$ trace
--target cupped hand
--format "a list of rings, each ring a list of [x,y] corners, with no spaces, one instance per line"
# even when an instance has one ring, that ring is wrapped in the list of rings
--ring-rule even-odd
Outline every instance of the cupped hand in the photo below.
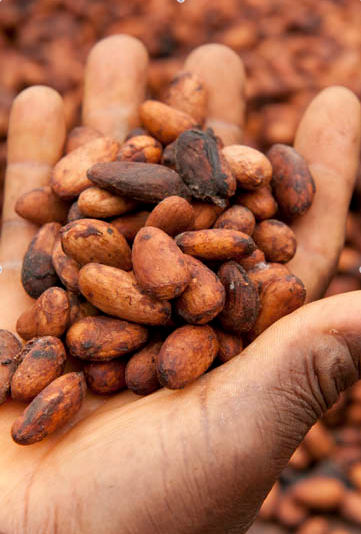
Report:
[[[0,407],[0,533],[5,534],[126,534],[241,533],[247,530],[266,494],[309,428],[336,400],[339,394],[359,378],[361,351],[361,292],[354,292],[308,304],[270,327],[237,357],[207,374],[185,390],[177,391],[161,390],[145,398],[137,397],[128,391],[106,399],[88,395],[76,425],[54,433],[42,442],[28,447],[17,446],[10,438],[11,424],[24,407],[10,400]],[[312,208],[294,227],[298,240],[298,250],[289,267],[306,285],[309,303],[321,297],[333,273],[343,244],[346,215],[358,164],[361,130],[360,104],[352,92],[340,87],[325,89],[310,105],[297,130],[295,147],[307,159],[318,189]],[[0,256],[2,271],[0,282],[0,327],[14,331],[15,320],[32,302],[20,285],[21,258],[37,228],[15,214],[14,203],[19,194],[48,183],[52,167],[61,156],[65,137],[64,111],[60,95],[47,87],[33,87],[22,92],[15,101],[11,113],[8,143],[8,158]],[[83,123],[122,141],[128,130],[137,124],[137,107],[145,96],[148,56],[142,44],[128,36],[114,36],[101,41],[91,52],[86,71]],[[242,142],[245,73],[236,53],[221,45],[206,45],[195,50],[187,59],[184,69],[198,73],[209,91],[208,123],[226,144]]]

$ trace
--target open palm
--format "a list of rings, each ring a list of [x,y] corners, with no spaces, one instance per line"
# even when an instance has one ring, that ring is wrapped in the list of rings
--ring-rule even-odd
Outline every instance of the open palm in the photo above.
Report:
[[[110,398],[96,397],[89,393],[76,422],[28,448],[14,444],[10,436],[11,424],[25,407],[11,400],[0,407],[0,532],[5,534],[102,533],[106,534],[241,533],[247,530],[258,508],[274,481],[309,428],[336,399],[340,392],[359,378],[361,350],[361,293],[355,292],[309,304],[274,324],[236,358],[209,373],[182,391],[161,390],[143,399],[127,391]],[[298,238],[298,251],[289,268],[306,284],[309,302],[321,297],[333,273],[343,244],[345,219],[357,169],[361,130],[361,108],[355,96],[346,89],[335,87],[324,91],[311,103],[298,129],[294,146],[307,160],[317,186],[317,194],[310,212],[293,226]],[[33,87],[20,94],[14,102],[10,120],[8,161],[0,254],[2,270],[0,281],[0,327],[13,331],[18,317],[32,302],[22,289],[20,279],[22,257],[37,227],[15,215],[14,202],[21,193],[48,183],[52,167],[61,156],[65,137],[64,112],[61,98],[54,90],[44,87]],[[139,41],[127,36],[114,36],[100,42],[90,54],[86,75],[83,122],[121,141],[129,129],[137,125],[137,109],[145,94],[147,75],[147,53]],[[241,61],[233,51],[221,45],[206,45],[194,51],[186,61],[185,69],[199,74],[209,91],[208,123],[226,144],[241,142],[245,103],[243,98],[245,79]]]

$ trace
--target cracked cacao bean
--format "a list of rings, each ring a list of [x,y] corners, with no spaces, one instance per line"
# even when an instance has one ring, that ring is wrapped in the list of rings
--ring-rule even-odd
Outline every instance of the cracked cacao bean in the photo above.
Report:
[[[229,261],[221,266],[218,272],[218,275],[225,289],[226,295],[225,305],[218,317],[223,329],[232,333],[239,334],[248,331],[252,329],[260,313],[260,303],[257,289],[247,275],[246,271],[235,261]]]
[[[52,263],[52,251],[61,226],[59,223],[47,223],[41,227],[31,242],[24,256],[21,275],[22,284],[26,292],[33,298],[38,298],[47,288],[61,284]]]
[[[175,148],[176,158],[176,168],[181,177],[191,191],[193,196],[198,199],[211,202],[221,207],[226,207],[228,199],[233,196],[236,190],[236,180],[233,176],[226,160],[218,147],[217,140],[209,131],[205,132],[193,129],[184,132],[178,137]]]
[[[10,388],[11,379],[16,370],[19,361],[18,356],[21,350],[22,346],[19,340],[10,332],[4,329],[0,329],[0,406],[7,399]]]

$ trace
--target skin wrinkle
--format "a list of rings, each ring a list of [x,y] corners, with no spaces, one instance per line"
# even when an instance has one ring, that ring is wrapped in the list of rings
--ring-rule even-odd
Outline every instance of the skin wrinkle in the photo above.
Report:
[[[25,166],[25,170],[27,170],[27,167],[31,167],[47,169],[52,169],[53,167],[52,165],[42,162],[34,160],[24,160],[22,161],[16,161],[8,163],[7,168],[7,170],[17,169],[18,168],[23,169]]]
[[[312,347],[310,351],[309,357],[305,361],[305,375],[307,384],[311,393],[311,397],[310,398],[314,400],[314,409],[317,420],[324,413],[326,412],[329,406],[329,402],[325,395],[323,388],[321,387],[320,378],[318,367],[318,362],[319,354],[318,347],[314,348]]]
[[[293,450],[306,433],[307,429],[304,416],[302,410],[289,410],[293,405],[295,400],[293,391],[289,390],[290,401],[285,405],[280,402],[280,398],[284,398],[285,390],[282,385],[272,390],[264,402],[273,406],[273,409],[268,411],[274,414],[274,418],[271,429],[269,427],[271,423],[267,420],[259,422],[260,429],[259,430],[260,439],[264,441],[270,441],[267,471],[273,472],[275,477],[279,475],[290,456],[289,451]],[[289,428],[295,429],[291,434]],[[275,448],[276,443],[280,444]]]
[[[152,528],[152,530],[147,530],[155,534],[163,534],[159,528],[153,516],[152,512],[146,504],[143,504],[143,513],[148,523]]]
[[[314,391],[314,398],[319,400],[322,395],[320,406],[323,413],[335,403],[343,390],[357,380],[356,372],[350,373],[350,360],[351,358],[353,371],[355,365],[348,347],[347,343],[340,343],[340,340],[329,334],[323,334],[322,339],[324,346],[319,351],[318,347],[312,353],[311,364],[313,368],[313,372],[317,379],[318,383],[318,390]],[[339,383],[341,375],[344,383]]]
[[[61,530],[65,533],[63,534],[68,534],[85,533],[86,532],[83,527],[83,519],[82,512],[83,506],[82,508],[81,502],[82,498],[80,496],[80,499],[76,493],[75,494],[75,498],[71,501],[73,501],[74,508],[73,513],[69,515],[70,519],[72,517],[74,518],[72,522],[74,522],[76,528],[72,530],[70,530],[69,525],[69,523],[67,527]]]
[[[292,382],[291,380],[290,384],[289,395],[291,401],[292,399],[292,395],[297,397],[298,401],[301,405],[301,409],[297,415],[295,411],[294,415],[295,421],[304,426],[305,422],[304,413],[308,416],[308,421],[314,421],[318,418],[320,413],[312,400],[312,393],[311,389],[307,390],[304,386],[305,371],[301,369],[296,372],[298,373],[293,373]]]
[[[34,472],[31,476],[26,489],[25,491],[24,500],[24,508],[22,526],[22,530],[24,533],[28,532],[29,516],[30,491],[32,486],[33,481],[36,473],[35,469]]]
[[[188,495],[192,495],[192,499],[193,509],[191,512],[189,509],[189,503],[186,504],[186,508],[188,504],[187,516],[191,523],[188,526],[188,528],[193,527],[197,524],[197,511],[198,505],[196,504],[197,500],[201,503],[201,494],[200,490],[199,485],[195,479],[196,477],[189,476],[188,462],[189,454],[187,448],[187,435],[181,437],[182,451],[184,464],[182,486],[185,490]],[[198,465],[196,469],[193,465],[193,473],[195,469],[197,473],[200,467]]]
[[[225,435],[224,438],[230,443],[235,443],[234,452],[227,451],[229,465],[226,465],[227,480],[226,491],[232,498],[226,500],[226,504],[220,504],[216,501],[216,506],[214,508],[216,512],[214,524],[217,525],[213,528],[209,528],[209,522],[204,530],[202,527],[199,531],[200,534],[206,533],[218,532],[219,517],[234,517],[234,510],[232,511],[233,502],[237,499],[237,509],[243,521],[249,515],[249,525],[252,520],[249,504],[245,498],[244,500],[244,495],[255,495],[254,481],[254,477],[257,478],[256,469],[248,470],[243,467],[246,465],[251,465],[247,447],[243,446],[243,438],[245,434],[241,432],[237,432],[236,436]],[[260,435],[262,442],[263,429],[262,418],[257,415],[252,422],[257,428],[256,430],[252,429],[253,433],[257,434],[257,443]],[[235,413],[236,420],[241,413],[246,413],[242,408],[242,400],[244,400],[246,405],[254,403],[252,399],[239,399],[240,410]],[[228,523],[226,531],[226,525],[223,525],[223,532],[233,532],[233,525]],[[214,496],[222,499],[222,486],[219,486],[219,490]],[[266,495],[268,488],[264,488],[263,492],[260,495],[260,499]],[[217,470],[222,474],[222,465],[220,465]],[[231,507],[230,511],[224,510],[224,506]],[[237,517],[233,523],[240,523]],[[232,413],[230,413],[230,419],[234,420]],[[215,471],[213,476],[217,478],[217,471]],[[229,457],[233,457],[233,462],[229,461]],[[234,469],[229,468],[231,465],[236,466]],[[229,414],[228,406],[224,406]],[[245,430],[247,433],[248,428],[245,424]],[[238,475],[241,468],[242,476]],[[255,447],[251,453],[255,454]],[[258,487],[255,494],[259,493]],[[240,527],[236,530],[240,533]],[[239,485],[241,480],[241,488]]]
[[[291,427],[307,427],[304,418],[304,409],[290,411],[290,406],[293,406],[295,393],[291,386],[289,384],[286,389],[284,384],[278,387],[273,387],[267,401],[273,405],[273,410],[276,415],[275,422],[277,426],[277,433],[279,436],[283,435],[283,439],[286,438],[288,442],[290,440],[290,436],[284,434],[283,429]],[[292,434],[291,438],[293,442],[288,444],[291,449],[303,436],[303,432],[298,431]],[[279,399],[285,396],[285,395],[289,397],[289,403],[286,405],[280,404]],[[289,425],[284,425],[286,420]],[[301,398],[297,395],[298,400]]]
[[[167,482],[166,472],[169,467],[170,463],[168,457],[167,449],[164,442],[164,437],[167,433],[167,429],[160,425],[159,432],[159,437],[162,454],[163,458],[163,462],[161,467],[162,471],[162,475],[164,491],[164,502],[168,513],[171,517],[173,514],[169,499],[168,500],[169,488]]]
[[[218,458],[216,453],[217,449],[216,447],[212,446],[211,435],[211,427],[217,427],[221,423],[220,418],[222,418],[222,414],[218,417],[216,421],[209,421],[207,402],[207,395],[209,387],[208,381],[204,380],[200,387],[199,400],[200,398],[201,416],[202,426],[204,433],[208,456],[207,461],[209,465],[211,462],[211,456],[215,464],[211,472],[218,470],[223,471],[224,458]],[[214,497],[213,491],[209,487],[207,474],[205,472],[205,480],[207,481],[208,499],[209,501],[213,502],[212,509],[218,509],[217,501]],[[234,456],[234,461],[235,469],[231,471],[235,481],[238,480],[236,474],[238,471],[237,467],[240,463],[237,453]],[[225,435],[225,439],[227,439]]]
[[[58,529],[58,508],[55,506],[53,509],[53,534],[60,534],[59,530]]]
[[[178,532],[178,529],[174,525],[174,530],[170,530],[170,527],[165,534],[169,534],[169,532],[172,532],[172,534]],[[172,417],[172,419],[176,419],[179,417],[177,413],[172,413],[168,414],[168,417]],[[177,507],[178,505],[178,501],[179,495],[175,495],[174,498],[174,502],[177,502]],[[129,531],[133,534],[139,534],[139,530]],[[187,441],[187,439],[183,440],[179,438],[178,443],[182,443],[182,440],[185,444]],[[187,451],[185,454],[185,458],[187,459],[189,458],[189,454]],[[192,527],[195,523],[194,519],[192,520]],[[187,514],[189,516],[191,515],[188,509]],[[145,528],[144,532],[147,532],[150,531]],[[194,491],[190,491],[189,493],[193,493],[194,495]],[[171,515],[170,520],[174,519]],[[147,511],[148,516],[149,515],[150,511]],[[184,531],[179,531],[182,532]]]
[[[159,432],[159,436],[163,458],[165,458],[165,465],[162,464],[162,471],[164,491],[164,498],[167,510],[169,513],[169,517],[174,518],[174,511],[171,506],[168,496],[170,492],[171,487],[167,484],[166,479],[166,471],[169,466],[168,455],[165,448],[164,443],[164,437],[167,433],[167,428],[160,427]],[[175,498],[179,506],[180,500],[183,504],[183,508],[180,515],[186,518],[189,514],[189,510],[187,510],[187,506],[183,498],[183,492],[179,492]],[[185,439],[180,439],[180,443],[182,444],[182,448],[184,452],[183,455],[185,459],[185,464],[188,456],[184,448],[184,444],[187,440],[186,436]],[[168,417],[177,417],[177,415],[170,413]],[[184,472],[186,472],[186,464],[184,467]]]
[[[20,216],[17,216],[8,218],[2,220],[2,227],[13,227],[11,226],[30,227],[28,226],[33,224],[34,228],[38,226],[33,223],[30,223],[30,222],[24,219],[20,218]]]
[[[281,367],[278,371],[276,380],[272,379],[270,387],[270,398],[274,405],[276,414],[284,406],[285,415],[289,418],[289,409],[294,406],[292,417],[301,428],[306,427],[307,423],[315,421],[320,414],[320,412],[314,405],[312,401],[312,387],[308,392],[304,385],[304,379],[309,373],[306,360],[301,367],[293,366],[290,374],[288,366]],[[283,353],[285,354],[284,359],[289,359],[289,354],[292,354],[295,361],[302,361],[300,355],[299,340],[289,339],[287,342],[283,339],[284,348]],[[279,426],[284,426],[284,415],[279,421]],[[283,402],[286,396],[288,402]],[[307,415],[306,421],[304,415]]]
[[[78,491],[74,487],[71,491],[71,498],[67,497],[67,502],[70,506],[64,516],[64,508],[63,503],[59,505],[56,499],[52,499],[46,500],[47,508],[45,511],[45,518],[51,517],[54,519],[49,522],[49,527],[46,531],[46,534],[87,534],[87,522],[83,523],[83,518],[87,518],[89,510],[84,502],[83,495],[78,495]],[[36,523],[34,523],[34,529],[25,534],[39,534],[39,524],[43,529],[44,519],[40,515]],[[63,476],[60,472],[49,472],[49,478],[53,480],[60,480]],[[92,485],[97,487],[97,482],[94,478],[92,484],[88,479],[87,486],[88,493]],[[122,529],[122,534],[134,534],[133,532]],[[49,468],[45,464],[44,469],[45,473]],[[55,469],[56,465],[51,465],[51,469]],[[43,457],[43,464],[47,455]],[[36,496],[34,501],[38,502]],[[59,516],[63,518],[60,521]]]
[[[345,345],[348,351],[351,358],[356,371],[359,380],[361,377],[361,356],[360,358],[361,346],[360,335],[356,332],[350,332],[348,335],[349,339],[343,333],[336,330],[330,330],[329,334],[335,337],[341,344]],[[351,384],[347,384],[346,387],[347,387]],[[355,347],[352,345],[355,343]]]
[[[192,493],[190,490],[189,477],[186,476],[188,460],[188,456],[186,448],[186,443],[187,439],[181,435],[179,442],[181,446],[182,451],[183,463],[183,467],[182,474],[183,472],[182,481],[182,487],[185,491],[178,493],[177,498],[182,500],[184,505],[184,509],[188,511],[187,512],[185,517],[187,517],[190,522],[187,527],[189,528],[194,526],[194,521],[192,517],[194,511],[190,511],[188,506],[187,510],[187,505],[186,499],[183,498],[183,495],[186,495],[188,493]]]
[[[214,502],[207,511],[207,506],[204,510],[204,505],[201,504],[201,508],[207,518],[212,515],[217,504],[214,498],[215,497],[209,486],[207,473],[205,469],[204,474],[204,481],[198,482],[196,477],[192,477],[194,470],[189,474],[186,474],[184,479],[185,485],[191,488],[195,483],[197,490],[197,494],[200,500],[200,503],[204,503],[210,500]],[[205,428],[203,424],[201,429],[205,430],[207,452],[215,458],[216,457],[210,446],[209,435],[209,429],[208,414],[207,417],[207,423]],[[205,389],[207,389],[207,385],[205,383],[201,388],[199,396],[201,400],[201,411],[204,411],[204,407],[206,406],[206,396]],[[183,455],[185,459],[185,474],[187,471],[187,459],[189,455],[185,446],[187,439],[182,440]],[[197,523],[197,518],[188,526],[188,530],[191,526],[194,530],[194,527]],[[197,474],[203,465],[203,459],[199,464],[196,470]],[[207,487],[208,496],[204,496],[205,482]],[[209,467],[210,461],[209,455],[207,458],[207,467]],[[202,533],[203,529],[195,531],[191,531]],[[190,490],[189,494],[194,495],[194,491]],[[187,512],[188,518],[190,517],[189,509]],[[183,529],[178,532],[184,532]],[[190,481],[192,485],[189,485]],[[208,530],[204,532],[210,532]]]
[[[27,530],[29,523],[29,510],[31,499],[31,492],[33,489],[36,478],[44,464],[47,458],[54,450],[58,446],[59,442],[55,442],[39,459],[35,468],[32,474],[29,479],[27,487],[25,491],[24,502],[24,510],[22,520],[22,533],[26,533],[29,531]],[[56,506],[52,502],[51,505]]]

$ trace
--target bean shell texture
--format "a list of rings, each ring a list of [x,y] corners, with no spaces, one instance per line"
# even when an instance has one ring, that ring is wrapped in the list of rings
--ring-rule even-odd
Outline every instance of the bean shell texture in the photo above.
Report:
[[[142,135],[135,136],[126,141],[121,148],[117,158],[118,161],[132,161],[152,163],[158,163],[162,156],[162,144],[151,136]]]
[[[25,410],[24,413],[17,418],[12,426],[11,433],[13,440],[20,445],[28,445],[42,440],[48,435],[52,433],[61,427],[66,423],[78,412],[82,405],[85,396],[86,388],[86,383],[82,372],[72,372],[61,376],[52,382],[36,396],[30,404]]]
[[[148,210],[134,213],[123,215],[112,220],[111,224],[116,227],[121,234],[125,237],[128,242],[133,242],[134,239],[139,230],[145,225],[149,214]]]
[[[256,247],[254,242],[250,236],[241,232],[235,230],[221,229],[208,229],[199,231],[184,232],[176,237],[176,242],[185,254],[195,256],[203,260],[225,261],[231,259],[240,259],[248,256],[254,251]]]
[[[249,331],[254,325],[260,312],[260,303],[257,289],[247,275],[246,271],[235,261],[231,261],[222,265],[219,270],[218,275],[226,290],[226,300],[225,305],[219,317],[223,329],[232,333],[240,333]]]
[[[237,195],[236,199],[236,203],[244,206],[251,210],[257,220],[261,220],[268,219],[272,217],[276,214],[278,208],[277,203],[274,197],[273,197],[271,188],[269,185],[260,188],[254,191],[246,191],[241,193]]]
[[[236,182],[226,161],[218,146],[217,140],[211,133],[198,130],[188,130],[180,135],[177,140],[175,152],[176,154],[176,167],[178,172],[191,191],[194,197],[206,201],[210,201],[221,207],[226,207],[228,198],[235,194],[236,186]]]
[[[69,326],[70,326],[75,322],[80,320],[88,316],[92,316],[99,315],[99,310],[98,310],[80,294],[68,290],[67,293],[68,298],[70,307],[70,311]]]
[[[204,324],[210,321],[219,314],[223,308],[225,301],[225,291],[223,286],[217,275],[200,261],[191,256],[185,255],[186,260],[191,274],[191,279],[189,285],[177,300],[175,308],[177,313],[189,323],[194,324]]]
[[[36,224],[42,225],[51,222],[65,223],[69,208],[69,204],[55,195],[50,186],[45,186],[43,187],[34,189],[26,192],[17,199],[15,207],[15,211],[22,217]]]
[[[85,360],[97,361],[110,360],[139,349],[147,341],[148,335],[147,329],[143,326],[133,323],[110,317],[100,316],[90,316],[76,322],[69,328],[66,338],[66,344],[69,351],[72,356]]]
[[[261,262],[251,268],[246,272],[249,278],[255,286],[259,293],[271,282],[272,282],[278,278],[287,276],[291,274],[289,270],[286,265],[279,263],[273,263]]]
[[[104,136],[100,132],[90,127],[81,126],[79,127],[75,127],[69,132],[65,148],[65,152],[66,154],[95,139],[97,139]]]
[[[242,145],[230,145],[222,149],[222,152],[226,159],[238,183],[242,188],[252,190],[268,185],[272,176],[272,165],[265,155],[259,151],[251,147]]]
[[[200,125],[205,121],[207,110],[207,92],[200,78],[195,74],[188,72],[182,72],[177,74],[170,83],[168,90],[164,97],[165,103],[188,114],[194,118]]]
[[[111,394],[126,388],[125,377],[125,371],[126,363],[125,361],[116,359],[115,360],[100,362],[93,362],[89,363],[84,366],[84,372],[87,384],[92,391],[97,394]]]
[[[43,292],[50,287],[58,285],[60,281],[54,269],[52,261],[52,252],[59,231],[61,227],[60,223],[47,223],[41,227],[31,242],[24,256],[21,274],[21,278],[24,289],[32,298],[38,298]]]
[[[301,216],[305,214],[311,206],[316,189],[314,181],[307,164],[304,158],[293,148],[289,146],[280,144],[276,144],[268,151],[268,158],[270,159],[273,169],[272,185],[273,193],[282,212],[285,216],[292,219]]]
[[[150,343],[140,351],[134,354],[127,363],[125,374],[126,386],[136,394],[141,395],[147,395],[160,388],[160,385],[157,376],[157,359],[163,343],[160,341],[154,341]]]
[[[223,364],[241,353],[243,346],[242,339],[238,333],[238,335],[227,332],[219,328],[215,328],[215,330],[219,344],[219,349],[218,358]]]
[[[190,282],[190,274],[188,266],[183,253],[178,247],[173,239],[164,232],[158,228],[147,226],[139,231],[135,238],[132,251],[132,259],[134,274],[143,292],[151,297],[159,299],[171,299],[180,295]]]
[[[138,206],[137,202],[129,199],[123,198],[117,195],[113,194],[98,187],[94,186],[86,189],[79,195],[78,202],[78,206],[80,210],[86,217],[93,218],[99,218],[101,219],[118,216],[133,210]]]
[[[107,314],[136,323],[152,325],[163,325],[169,322],[171,315],[171,306],[168,301],[155,299],[148,296],[142,293],[133,274],[116,268],[94,263],[89,263],[80,270],[79,277],[79,286],[82,293],[92,304]]]
[[[285,276],[281,276],[273,280],[262,288],[260,295],[261,310],[256,322],[250,332],[249,339],[252,340],[263,332],[267,328],[279,319],[297,309],[305,303],[306,293],[303,283],[295,276],[291,274]]]
[[[213,204],[200,201],[193,201],[192,205],[195,217],[194,226],[193,230],[200,230],[207,229],[211,228],[217,219],[218,216],[221,215],[225,208],[221,208]]]
[[[53,287],[46,290],[36,301],[31,308],[25,311],[18,319],[16,327],[18,334],[24,339],[29,340],[35,337],[42,336],[50,336],[61,337],[68,325],[70,317],[70,307],[68,298],[65,290],[57,287]]]
[[[234,205],[225,211],[219,216],[214,225],[214,228],[233,229],[247,234],[251,236],[254,230],[255,226],[255,218],[252,212],[247,208],[243,206],[239,205]]]
[[[239,262],[242,267],[247,271],[251,269],[257,265],[266,261],[264,253],[259,249],[256,249],[251,255],[246,258],[243,259]]]
[[[153,100],[146,100],[140,107],[139,112],[141,120],[145,128],[155,137],[164,144],[168,144],[175,140],[182,132],[191,128],[197,125],[197,121],[187,113],[163,103]]]
[[[62,246],[65,252],[77,262],[81,265],[92,262],[97,262],[127,270],[131,270],[131,251],[124,237],[115,227],[108,223],[95,219],[81,219],[65,225],[61,231],[61,236]]]
[[[52,336],[44,336],[46,337],[35,338],[27,343],[23,348],[19,356],[20,363],[15,372],[12,378],[11,385],[11,395],[14,400],[25,402],[29,402],[49,384],[62,373],[66,359],[66,353],[63,344],[59,339]]]
[[[184,198],[176,196],[170,196],[162,201],[152,210],[146,222],[146,226],[153,226],[161,229],[169,235],[174,236],[182,232],[193,229],[195,217],[193,207]]]
[[[258,247],[264,252],[267,261],[272,262],[285,263],[291,260],[295,254],[297,246],[297,242],[296,237],[292,229],[287,225],[281,221],[270,219],[258,223],[253,234],[253,238]]]
[[[157,360],[157,370],[158,378],[161,384],[170,389],[180,389],[195,381],[200,376],[209,368],[218,353],[219,347],[218,341],[214,331],[209,325],[199,326],[195,326],[187,325],[177,329],[167,338],[162,347]]]
[[[80,267],[78,263],[64,252],[61,242],[61,238],[59,234],[55,242],[52,253],[52,260],[53,266],[63,285],[70,291],[79,292],[78,283],[78,276]]]
[[[169,196],[175,195],[190,199],[191,195],[189,190],[176,171],[161,165],[148,163],[116,161],[108,163],[99,163],[90,168],[87,173],[89,180],[100,187],[118,195],[143,202],[155,204]]]
[[[99,137],[76,148],[63,157],[55,166],[53,170],[51,182],[52,189],[59,197],[70,200],[75,198],[83,191],[92,185],[87,176],[87,170],[93,165],[99,162],[113,161],[116,157],[119,149],[119,144],[115,141],[109,138],[103,137]]]

